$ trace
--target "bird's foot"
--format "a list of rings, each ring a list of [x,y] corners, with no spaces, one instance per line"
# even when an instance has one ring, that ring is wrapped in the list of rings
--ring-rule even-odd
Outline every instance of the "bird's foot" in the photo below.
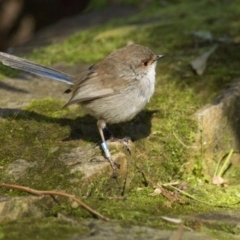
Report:
[[[113,161],[112,157],[108,157],[107,159],[109,162],[112,168],[113,172],[113,178],[117,178],[118,177],[117,170],[118,169],[120,168],[120,164],[119,164],[114,161]]]
[[[105,156],[109,162],[112,168],[113,172],[113,177],[116,178],[117,178],[117,167],[118,169],[120,168],[120,164],[119,164],[114,161],[113,160],[108,147],[108,145],[105,141],[103,142],[102,142],[101,146],[103,151],[104,151]]]
[[[116,178],[118,177],[117,170],[118,169],[120,169],[120,164],[115,162],[111,157],[108,158],[102,158],[104,159],[100,158],[102,159],[98,158],[93,158],[89,161],[94,162],[95,162],[99,163],[108,161],[110,164],[113,171],[113,176],[111,177]]]

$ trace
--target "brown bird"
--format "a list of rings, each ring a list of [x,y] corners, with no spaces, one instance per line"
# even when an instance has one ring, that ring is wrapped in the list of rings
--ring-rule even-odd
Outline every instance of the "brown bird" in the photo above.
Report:
[[[105,58],[97,63],[92,65],[75,77],[67,74],[23,59],[15,56],[0,52],[0,61],[4,64],[8,66],[67,83],[73,85],[64,92],[68,93],[72,92],[72,97],[65,106],[73,104],[80,104],[85,108],[87,112],[98,120],[97,124],[102,141],[101,146],[113,169],[114,175],[116,175],[116,165],[113,161],[104,136],[103,131],[106,127],[106,123],[119,123],[128,121],[135,117],[144,107],[154,93],[155,83],[155,69],[157,60],[164,55],[155,55],[149,48],[135,44],[132,44],[114,51]]]

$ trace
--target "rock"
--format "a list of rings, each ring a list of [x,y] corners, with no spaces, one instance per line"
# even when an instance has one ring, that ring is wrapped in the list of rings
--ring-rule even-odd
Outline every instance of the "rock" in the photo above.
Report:
[[[231,163],[235,165],[239,165],[239,157],[240,143],[240,83],[236,82],[234,86],[227,90],[222,93],[212,104],[205,107],[196,112],[194,116],[197,122],[198,126],[197,139],[196,146],[199,150],[195,152],[201,152],[202,154],[201,158],[204,160],[204,173],[212,175],[216,167],[216,162],[220,160],[229,153],[231,149],[234,149],[234,153],[231,159]]]
[[[29,162],[23,159],[18,159],[16,160],[7,166],[6,171],[5,170],[6,175],[13,177],[16,181],[17,180],[21,178],[24,177],[28,169],[33,167],[37,165],[37,163],[35,162]]]
[[[47,204],[49,208],[50,209],[53,203],[52,199],[48,196],[37,197],[35,196],[20,197],[0,196],[0,222],[5,222],[12,221],[24,218],[24,217],[41,218],[45,216],[46,215],[45,210],[46,209],[40,206],[43,205],[47,208]]]
[[[83,174],[82,180],[86,183],[93,181],[97,177],[104,176],[108,175],[111,176],[112,172],[111,166],[107,160],[103,156],[99,147],[99,146],[88,145],[86,146],[81,146],[77,148],[71,150],[71,152],[62,154],[59,159],[65,163],[70,169],[70,172],[73,173],[79,172]],[[118,171],[118,179],[125,179],[127,172],[127,160],[126,155],[122,152],[118,152],[123,148],[121,143],[109,143],[109,147],[112,154],[112,159],[117,163],[121,165]],[[77,182],[80,179],[76,179]],[[71,181],[75,181],[74,179]]]
[[[239,236],[240,234],[240,230],[239,226],[240,220],[240,212],[238,211],[223,211],[225,212],[220,212],[210,213],[200,214],[193,216],[188,216],[184,217],[188,224],[191,228],[196,228],[200,230],[205,227],[206,227],[210,229],[221,231]]]
[[[105,239],[137,239],[141,240],[150,239],[171,239],[178,240],[176,239],[189,240],[196,240],[194,239],[203,240],[207,239],[212,240],[216,239],[208,234],[195,231],[184,230],[182,236],[178,237],[173,236],[176,232],[178,228],[178,225],[176,225],[176,230],[163,230],[149,227],[141,226],[129,226],[127,227],[122,225],[116,221],[106,222],[101,221],[93,220],[85,223],[84,225],[89,227],[89,233],[85,234],[83,238],[83,233],[78,233],[74,234],[74,236],[70,238],[71,240],[84,239],[98,240]]]

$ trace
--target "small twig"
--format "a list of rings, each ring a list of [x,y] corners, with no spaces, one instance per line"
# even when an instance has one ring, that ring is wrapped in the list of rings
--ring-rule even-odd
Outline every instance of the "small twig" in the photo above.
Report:
[[[213,205],[208,202],[203,201],[198,199],[192,195],[188,193],[187,192],[173,186],[174,185],[169,185],[169,187],[174,189],[175,190],[188,197],[194,200],[205,204],[211,205]]]
[[[172,194],[167,190],[163,188],[163,186],[156,183],[145,174],[143,170],[139,170],[141,169],[138,167],[137,167],[138,169],[142,174],[144,178],[148,183],[149,184],[151,184],[153,188],[156,188],[160,189],[162,195],[166,198],[172,203],[173,202],[177,202],[182,203],[178,196],[175,196]]]
[[[6,188],[19,190],[27,192],[38,196],[47,195],[56,196],[60,196],[68,198],[73,200],[80,204],[80,205],[94,215],[106,221],[109,221],[109,218],[106,217],[96,211],[84,203],[73,195],[67,193],[55,191],[45,191],[37,190],[27,187],[18,185],[8,184],[2,183],[1,185],[0,183],[0,187],[4,187]]]
[[[65,164],[68,166],[73,166],[77,164],[82,163],[82,160],[75,160],[77,161],[72,161]]]
[[[166,187],[170,185],[172,186],[173,185],[178,185],[181,183],[179,181],[175,181],[175,182],[164,183],[160,185],[163,186],[165,186]]]
[[[192,149],[190,148],[195,149],[198,147],[196,146],[189,146],[184,143],[177,135],[174,131],[172,132],[174,136],[179,142],[179,143],[183,145],[184,147]]]

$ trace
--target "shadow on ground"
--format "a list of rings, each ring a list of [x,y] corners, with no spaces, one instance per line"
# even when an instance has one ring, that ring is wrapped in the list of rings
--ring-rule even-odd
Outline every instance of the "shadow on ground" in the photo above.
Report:
[[[17,109],[4,108],[0,108],[0,117],[5,118],[9,117],[14,116],[15,121],[20,120],[33,120],[41,123],[45,122],[52,123],[57,123],[61,126],[70,126],[70,133],[68,137],[61,141],[68,141],[72,140],[81,139],[87,141],[98,141],[100,138],[97,128],[96,124],[97,120],[90,115],[86,115],[82,117],[77,117],[76,119],[62,118],[56,118],[43,115],[32,111]],[[151,120],[154,113],[159,111],[143,111],[135,117],[131,122],[124,123],[112,125],[109,125],[109,130],[113,133],[115,137],[121,138],[126,137],[130,137],[133,142],[140,139],[145,138],[151,133]],[[107,138],[111,136],[106,135]]]

